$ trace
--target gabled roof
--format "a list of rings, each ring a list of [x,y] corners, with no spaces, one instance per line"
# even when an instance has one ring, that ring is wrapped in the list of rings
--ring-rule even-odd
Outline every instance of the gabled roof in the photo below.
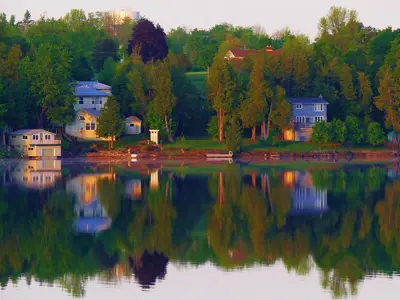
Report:
[[[141,119],[135,116],[129,116],[131,117],[127,117],[126,120],[128,122],[140,122],[140,123],[143,121],[139,120]]]
[[[80,110],[85,112],[97,118],[100,116],[100,111],[97,110],[92,108],[81,108]]]
[[[83,86],[85,85],[99,90],[110,89],[112,88],[108,85],[95,81],[78,81],[77,84],[79,86]]]
[[[235,49],[230,49],[231,53],[236,57],[234,58],[243,58],[249,55],[254,55],[258,53],[258,50],[254,50],[248,49],[249,50]]]
[[[75,95],[83,97],[84,96],[109,96],[109,94],[103,91],[97,89],[93,87],[91,87],[87,85],[83,85],[75,88]]]
[[[29,135],[37,133],[43,132],[47,134],[55,135],[54,133],[47,131],[43,129],[22,129],[15,131],[9,134],[14,135]]]
[[[290,98],[289,101],[290,103],[295,104],[299,103],[304,104],[329,104],[326,100],[321,97],[317,97],[319,98]]]

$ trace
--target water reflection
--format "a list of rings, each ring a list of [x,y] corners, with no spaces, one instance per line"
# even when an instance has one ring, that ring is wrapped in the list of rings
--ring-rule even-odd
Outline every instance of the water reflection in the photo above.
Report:
[[[268,266],[282,261],[288,271],[294,270],[297,274],[306,275],[314,268],[320,271],[321,287],[330,291],[335,298],[356,295],[358,286],[365,278],[379,275],[394,276],[400,271],[400,181],[395,175],[397,166],[331,165],[311,165],[306,169],[289,165],[261,165],[257,166],[232,164],[202,167],[123,165],[68,164],[61,167],[61,162],[25,161],[2,169],[2,184],[0,188],[0,282],[4,288],[10,282],[17,282],[21,276],[60,287],[74,296],[84,296],[87,283],[95,277],[114,285],[123,278],[135,280],[143,289],[157,288],[157,280],[168,280],[167,269],[168,262],[195,266],[211,262],[216,266],[225,270],[261,265]],[[37,180],[23,180],[39,176]]]

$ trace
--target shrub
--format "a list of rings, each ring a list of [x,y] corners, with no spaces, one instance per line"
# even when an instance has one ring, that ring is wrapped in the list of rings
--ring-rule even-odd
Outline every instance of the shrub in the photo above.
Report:
[[[336,143],[342,144],[345,140],[346,136],[346,129],[345,125],[342,121],[335,119],[330,123],[329,130],[329,141]]]
[[[348,116],[345,121],[346,127],[346,140],[352,144],[357,145],[361,144],[364,139],[364,133],[359,121],[357,117],[352,116]]]
[[[228,151],[232,151],[234,153],[240,152],[241,148],[242,140],[242,128],[237,118],[233,117],[231,121],[228,125],[226,129],[225,136],[225,141],[226,147]]]
[[[327,143],[329,139],[329,128],[328,124],[324,121],[319,121],[321,122],[318,122],[313,126],[311,136],[311,141],[315,143],[320,144]]]
[[[208,124],[208,126],[207,131],[210,136],[213,140],[217,140],[219,136],[218,123],[218,121],[217,116],[212,116]]]
[[[385,137],[384,131],[382,129],[379,123],[375,122],[371,122],[368,126],[367,133],[367,142],[373,146],[381,145],[384,144],[386,138]]]

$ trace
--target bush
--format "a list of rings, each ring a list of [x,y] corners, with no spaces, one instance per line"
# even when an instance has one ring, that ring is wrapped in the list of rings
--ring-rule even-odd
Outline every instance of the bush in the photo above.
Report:
[[[362,129],[358,118],[353,116],[348,116],[345,121],[346,125],[346,140],[352,144],[354,145],[358,145],[362,143],[364,139],[364,134],[363,129]]]
[[[219,134],[218,125],[218,121],[217,116],[212,116],[208,124],[208,126],[207,131],[210,136],[213,140],[218,140]]]
[[[329,140],[330,142],[342,144],[345,140],[346,134],[346,129],[345,125],[342,121],[335,119],[330,123],[329,134]]]
[[[237,118],[233,117],[231,121],[228,125],[226,129],[225,136],[225,141],[226,147],[228,151],[232,151],[234,153],[240,152],[241,148],[242,140],[242,128]]]
[[[384,132],[381,127],[379,123],[375,122],[371,122],[368,126],[367,133],[367,142],[373,146],[381,145],[384,144],[385,140],[386,140]]]
[[[329,128],[328,124],[324,121],[319,121],[321,122],[317,122],[312,128],[311,139],[312,142],[319,144],[327,143],[329,140]]]

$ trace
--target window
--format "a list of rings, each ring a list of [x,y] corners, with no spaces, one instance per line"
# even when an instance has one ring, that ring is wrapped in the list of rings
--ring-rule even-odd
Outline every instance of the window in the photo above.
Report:
[[[50,138],[51,140],[50,135],[45,135],[45,140],[50,140]]]
[[[296,116],[296,122],[299,123],[305,123],[305,117],[303,116]]]
[[[100,102],[101,106],[103,103],[103,101],[101,99]]]
[[[14,138],[13,139],[17,137],[14,135],[10,138]]]
[[[82,104],[80,105],[84,104],[84,98],[83,97],[79,97],[79,104]]]
[[[79,116],[78,119],[80,121],[85,121],[85,118],[83,116]]]
[[[95,104],[95,100],[92,100],[92,104]]]
[[[39,139],[38,135],[33,135],[33,140],[39,140]]]
[[[86,123],[85,126],[86,124],[86,130],[90,130],[90,123]]]
[[[128,125],[132,128],[136,125],[133,124]]]
[[[28,148],[29,152],[30,151],[34,150],[34,148]]]
[[[91,130],[96,130],[96,124],[97,123],[93,122],[91,124]]]
[[[303,107],[303,105],[299,103],[297,104],[296,105],[296,109],[302,109]]]
[[[323,116],[316,116],[315,119],[315,123],[319,122],[325,119],[324,118]]]
[[[314,104],[314,111],[316,111],[320,112],[324,111],[324,109],[323,104]]]
[[[24,135],[23,138],[23,140],[27,140],[28,138],[28,136]]]
[[[102,104],[100,103],[101,101],[101,97],[97,96],[93,98],[95,99],[94,100],[96,104]]]

